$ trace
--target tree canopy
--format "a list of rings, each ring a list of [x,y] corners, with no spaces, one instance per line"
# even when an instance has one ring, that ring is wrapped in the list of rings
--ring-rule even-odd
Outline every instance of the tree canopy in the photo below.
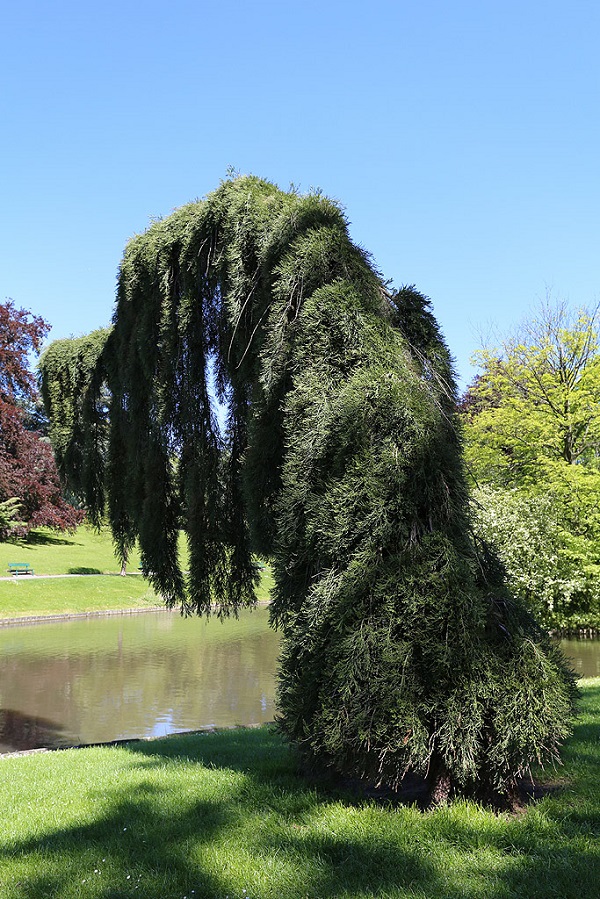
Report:
[[[477,449],[468,455],[476,476],[505,483],[537,483],[545,481],[552,469],[567,472],[565,465],[582,465],[581,470],[596,471],[600,468],[600,356],[598,342],[598,310],[570,310],[566,304],[546,301],[530,319],[522,323],[516,335],[480,351],[474,358],[482,371],[469,389],[462,405],[467,414],[471,445]]]
[[[41,376],[41,393],[45,408],[50,412],[50,437],[60,475],[73,493],[86,507],[93,522],[98,526],[103,518],[105,499],[105,486],[103,482],[108,444],[108,420],[110,400],[106,386],[106,374],[101,360],[110,329],[100,329],[88,335],[53,342],[41,356],[38,365]]]
[[[497,548],[510,574],[511,584],[537,612],[548,627],[573,629],[600,626],[600,355],[598,336],[598,310],[570,309],[565,302],[545,302],[519,329],[517,334],[481,351],[476,357],[481,370],[462,400],[468,470],[477,486],[475,516],[481,531]]]
[[[205,199],[183,207],[128,243],[120,270],[115,313],[84,408],[94,408],[105,382],[110,394],[110,432],[107,451],[96,448],[94,478],[104,486],[113,533],[122,553],[138,538],[145,571],[168,602],[189,611],[229,613],[254,600],[253,551],[272,557],[275,585],[270,614],[282,633],[279,698],[279,725],[307,758],[350,776],[369,777],[396,787],[411,769],[428,777],[434,799],[454,790],[488,797],[509,791],[534,758],[554,758],[570,727],[576,688],[565,662],[520,602],[509,595],[497,560],[472,539],[451,359],[427,300],[412,287],[390,294],[366,252],[351,242],[342,208],[316,192],[302,197],[251,176],[227,181]],[[56,397],[62,369],[48,349],[42,368],[45,397]],[[223,434],[211,404],[212,384],[229,409]],[[181,528],[188,535],[189,571],[179,568],[177,540]],[[73,395],[68,401],[77,420],[79,406]],[[60,457],[78,459],[66,446]]]
[[[26,534],[31,527],[44,525],[63,530],[75,527],[84,516],[63,499],[62,490],[50,444],[36,431],[28,427],[29,420],[35,420],[36,380],[29,368],[29,355],[38,351],[50,327],[43,319],[15,306],[12,300],[0,304],[0,539]]]

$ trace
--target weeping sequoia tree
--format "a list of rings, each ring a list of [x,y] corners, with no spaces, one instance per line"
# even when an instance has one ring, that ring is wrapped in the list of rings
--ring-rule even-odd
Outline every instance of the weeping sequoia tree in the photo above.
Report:
[[[507,593],[501,567],[470,529],[451,359],[426,299],[411,287],[390,294],[365,252],[351,242],[341,207],[317,193],[301,196],[251,176],[228,180],[204,200],[183,207],[128,243],[122,262],[112,329],[50,346],[41,362],[42,385],[59,466],[98,522],[107,507],[116,545],[123,558],[137,539],[145,572],[167,603],[186,612],[229,614],[254,602],[254,552],[271,558],[275,578],[270,617],[282,635],[278,699],[279,725],[309,763],[397,788],[408,772],[424,775],[434,802],[456,793],[494,800],[514,795],[515,784],[534,761],[553,760],[571,727],[577,690],[564,659],[520,603]],[[215,394],[228,405],[227,427],[220,429],[210,400]],[[177,535],[184,529],[189,547],[188,571],[180,570]]]

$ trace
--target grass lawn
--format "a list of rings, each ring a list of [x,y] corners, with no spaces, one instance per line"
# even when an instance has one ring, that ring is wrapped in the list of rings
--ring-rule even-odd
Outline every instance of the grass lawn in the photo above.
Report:
[[[118,575],[107,575],[35,580],[24,576],[0,582],[0,618],[11,618],[119,610],[160,606],[160,600],[142,576],[133,574],[123,578]]]
[[[44,528],[35,529],[26,538],[7,542],[0,542],[0,572],[5,575],[9,562],[29,562],[37,575],[85,573],[90,574],[119,573],[120,565],[114,554],[111,534],[107,528],[97,532],[89,526],[83,525],[73,534],[61,533]],[[137,571],[140,563],[139,553],[134,549],[128,567],[128,571]]]
[[[9,562],[29,562],[37,575],[85,574],[85,577],[38,579],[23,575],[0,582],[0,618],[76,613],[139,608],[160,605],[161,601],[139,572],[139,553],[132,551],[127,578],[119,577],[120,566],[114,555],[111,536],[107,529],[98,533],[86,526],[82,526],[73,534],[58,534],[47,529],[38,529],[22,540],[11,542],[0,542],[0,574],[5,575]],[[260,600],[267,601],[272,580],[269,569],[265,569],[257,594]]]
[[[304,782],[297,772],[294,756],[270,728],[171,737],[156,741],[1,759],[0,797],[3,819],[0,831],[0,895],[5,899],[70,899],[74,897],[170,899],[209,897],[216,899],[261,899],[399,897],[513,899],[598,899],[600,881],[600,679],[584,681],[584,712],[564,753],[565,767],[544,776],[559,780],[562,787],[517,816],[496,815],[471,803],[459,802],[425,815],[412,807],[381,806]]]

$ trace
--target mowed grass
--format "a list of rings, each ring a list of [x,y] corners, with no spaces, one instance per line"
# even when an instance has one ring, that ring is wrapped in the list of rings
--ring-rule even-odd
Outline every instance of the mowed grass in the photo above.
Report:
[[[295,757],[271,728],[172,737],[152,742],[64,751],[1,759],[0,804],[4,814],[0,836],[0,895],[5,899],[72,899],[76,897],[170,899],[213,897],[217,899],[299,899],[390,897],[514,899],[597,899],[600,892],[600,679],[583,682],[583,714],[565,751],[565,767],[544,776],[560,781],[560,788],[518,815],[497,815],[472,803],[462,801],[426,814],[413,807],[380,805],[305,781],[298,771]]]
[[[24,576],[0,582],[0,619],[75,614],[132,609],[141,609],[161,606],[161,601],[149,584],[142,576],[131,574],[124,578],[116,575],[92,576],[35,580]]]
[[[128,564],[126,577],[119,576],[120,566],[114,554],[111,536],[108,530],[97,531],[83,525],[73,534],[59,534],[46,529],[36,529],[26,539],[13,542],[0,542],[0,574],[8,576],[7,568],[10,562],[29,562],[37,576],[22,575],[0,581],[0,619],[5,618],[141,609],[161,605],[161,600],[139,571],[139,553],[134,549]],[[259,601],[267,601],[272,581],[269,569],[265,567],[257,593]],[[82,574],[86,576],[76,577],[37,578],[41,575],[64,575]],[[183,539],[181,553],[186,553]]]
[[[0,542],[0,573],[7,574],[8,564],[12,562],[26,562],[30,564],[37,575],[48,575],[82,573],[92,574],[119,573],[120,565],[115,555],[111,535],[108,529],[97,531],[84,524],[72,534],[53,531],[45,528],[34,529],[26,538],[7,542]],[[134,548],[128,566],[128,571],[137,571],[140,564],[139,552]],[[27,580],[27,576],[20,576],[22,580]]]

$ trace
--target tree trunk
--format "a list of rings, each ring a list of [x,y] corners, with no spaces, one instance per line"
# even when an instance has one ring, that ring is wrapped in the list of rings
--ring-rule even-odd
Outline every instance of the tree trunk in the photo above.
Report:
[[[427,781],[431,784],[429,795],[429,807],[437,807],[447,804],[452,790],[452,780],[451,775],[442,761],[432,763]]]

